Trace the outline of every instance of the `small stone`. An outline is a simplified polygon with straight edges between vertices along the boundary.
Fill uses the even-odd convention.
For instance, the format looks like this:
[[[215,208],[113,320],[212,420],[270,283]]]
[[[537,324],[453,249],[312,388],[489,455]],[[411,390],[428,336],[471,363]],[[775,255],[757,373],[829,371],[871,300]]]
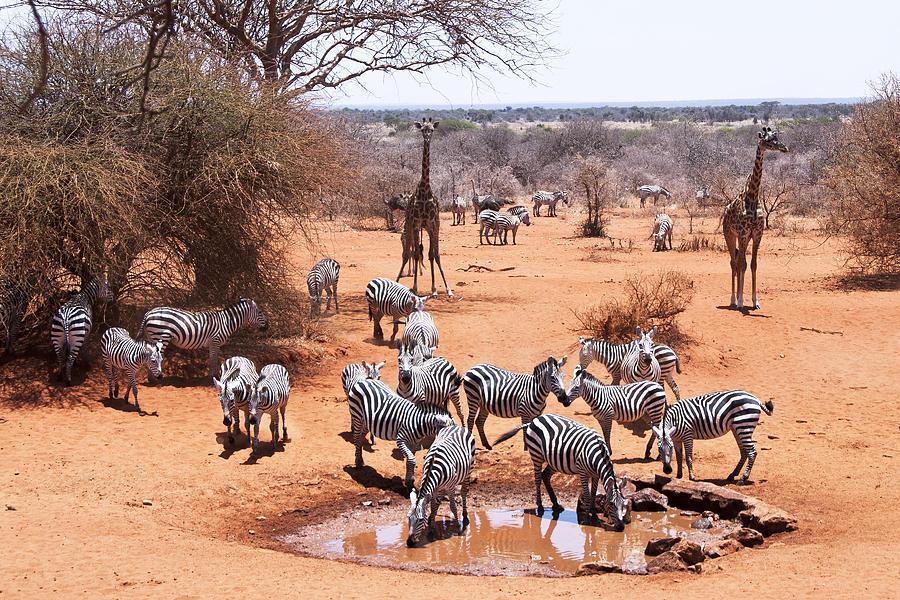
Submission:
[[[687,565],[694,565],[701,562],[705,559],[702,547],[696,542],[689,540],[683,539],[672,547],[671,551],[678,555]]]
[[[142,505],[145,506],[153,506],[153,505],[152,501],[148,499],[144,499],[143,501],[142,499]]]
[[[773,435],[767,435],[768,439],[772,440],[776,440],[781,439],[777,436]]]
[[[361,505],[365,507],[369,507],[373,506],[373,502],[371,501],[363,501]]]
[[[665,495],[654,489],[648,487],[636,492],[629,497],[631,501],[633,510],[640,511],[665,511],[668,507],[668,499]]]
[[[247,532],[251,535],[255,535],[255,530],[252,530],[252,529]]]
[[[17,509],[17,507],[11,504],[6,504],[6,510],[9,511],[16,511]]]
[[[686,571],[689,567],[675,552],[667,551],[654,558],[646,564],[648,573],[672,572],[679,571]]]
[[[541,559],[541,555],[531,554],[530,557],[532,561],[540,561]]]
[[[702,517],[695,520],[691,523],[690,527],[694,529],[704,530],[709,529],[712,525],[712,520],[706,517]]]
[[[256,520],[259,521],[265,521],[266,519],[266,517],[261,515],[257,516],[256,515]]]
[[[727,538],[736,540],[746,547],[751,547],[759,545],[764,542],[764,536],[760,532],[750,528],[741,528],[729,534]]]
[[[779,356],[779,358],[785,358],[785,355],[782,353],[780,353]]]
[[[700,515],[704,518],[707,518],[711,520],[711,521],[715,521],[719,519],[719,517],[715,512],[707,510],[708,511],[703,511],[702,515]]]
[[[680,537],[663,537],[659,538],[656,538],[649,540],[645,549],[645,554],[649,556],[657,556],[669,550],[682,540]]]
[[[743,549],[743,545],[735,539],[726,539],[705,546],[703,550],[706,556],[713,559],[728,555]]]
[[[15,471],[14,474],[16,476],[17,476],[21,473],[19,471]]]
[[[575,573],[575,576],[582,576],[595,575],[607,573],[622,573],[622,568],[618,565],[605,561],[598,561],[594,562],[589,562],[581,564]]]
[[[392,500],[389,498],[383,498],[378,501],[378,504],[382,506],[387,506],[391,504]]]
[[[701,514],[697,512],[689,510],[685,510],[678,513],[682,516],[686,516],[689,517],[694,516],[698,516]]]

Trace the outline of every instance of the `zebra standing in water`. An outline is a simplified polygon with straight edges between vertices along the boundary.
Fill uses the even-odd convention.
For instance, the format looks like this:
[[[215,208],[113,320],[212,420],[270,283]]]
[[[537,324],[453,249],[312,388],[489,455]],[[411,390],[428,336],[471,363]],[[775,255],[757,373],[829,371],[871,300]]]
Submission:
[[[266,316],[254,300],[241,297],[236,303],[217,311],[194,312],[170,307],[158,307],[150,310],[144,315],[138,335],[139,339],[162,342],[164,351],[171,343],[174,347],[189,350],[194,350],[205,347],[209,347],[209,376],[214,377],[219,364],[221,348],[235,332],[242,328],[255,325],[259,331],[266,331],[269,325]]]
[[[427,354],[430,356],[439,344],[439,336],[437,328],[431,315],[424,308],[428,297],[416,297],[416,302],[415,309],[408,315],[400,343],[410,346],[417,346],[428,350]]]
[[[630,423],[646,419],[653,426],[660,426],[666,407],[666,397],[664,389],[660,383],[649,381],[642,381],[621,386],[607,386],[577,365],[567,393],[567,406],[581,396],[591,409],[592,414],[600,426],[607,446],[611,452],[611,428],[613,420],[619,423]],[[649,460],[652,446],[656,436],[652,433],[646,446],[644,459]]]
[[[623,362],[621,371],[622,375],[622,380],[625,384],[640,381],[661,381],[661,367],[654,354],[652,339],[656,331],[655,327],[646,333],[638,326],[637,333],[641,336],[637,343],[637,349],[626,356]]]
[[[95,276],[90,278],[80,291],[59,308],[53,316],[51,324],[51,340],[57,359],[61,378],[64,378],[66,385],[71,385],[71,370],[82,346],[90,334],[93,323],[93,306],[97,301],[112,302],[114,298],[105,275],[102,279]]]
[[[5,331],[5,350],[8,355],[12,355],[17,334],[29,302],[29,297],[26,291],[17,282],[6,279],[0,279],[0,325]]]
[[[468,370],[464,376],[463,381],[468,407],[467,428],[471,432],[476,423],[481,441],[485,448],[491,449],[484,430],[484,425],[489,414],[504,418],[520,418],[523,423],[527,423],[542,413],[545,408],[548,394],[552,391],[561,404],[566,404],[566,399],[561,368],[566,364],[566,356],[558,360],[551,356],[536,366],[531,374],[513,372],[488,364],[479,364]]]
[[[623,494],[627,481],[624,477],[617,482],[608,448],[599,433],[572,420],[558,415],[549,414],[539,416],[529,423],[524,423],[503,435],[494,442],[498,444],[515,436],[520,429],[524,431],[525,445],[533,462],[534,472],[536,509],[540,516],[543,512],[541,485],[542,480],[551,500],[553,513],[557,513],[563,510],[551,485],[551,477],[554,472],[580,476],[582,492],[578,502],[580,508],[585,502],[589,507],[591,516],[596,518],[596,493],[598,481],[602,483],[605,490],[605,511],[617,531],[622,531],[629,513],[629,505]]]
[[[364,465],[362,454],[362,445],[366,432],[372,432],[376,438],[396,441],[398,448],[406,457],[406,465],[405,484],[409,490],[413,489],[415,462],[414,450],[424,438],[435,435],[438,430],[448,425],[454,425],[452,419],[447,412],[431,405],[418,405],[393,393],[383,382],[369,379],[364,379],[356,383],[350,388],[349,405],[351,424],[355,447],[355,465],[358,469]]]
[[[234,434],[240,434],[239,411],[245,411],[245,426],[248,436],[250,435],[250,415],[249,406],[252,395],[259,378],[255,365],[247,358],[238,356],[226,359],[221,366],[221,373],[219,379],[213,378],[213,382],[219,393],[219,397],[224,416],[223,423],[228,429],[228,441],[232,446],[235,442]]]
[[[133,391],[135,408],[140,411],[136,373],[139,366],[143,365],[147,367],[150,374],[154,379],[162,377],[163,348],[160,342],[151,343],[133,340],[124,328],[113,327],[105,331],[101,339],[101,350],[107,374],[110,400],[118,398],[119,387],[117,371],[122,370],[126,372],[128,380],[124,400],[127,404],[129,393]]]
[[[538,191],[532,197],[533,203],[533,216],[540,217],[540,209],[542,205],[546,205],[548,209],[547,217],[556,217],[556,210],[557,204],[561,199],[566,206],[569,206],[568,192],[564,190],[554,192]]]
[[[727,478],[729,482],[733,482],[746,461],[747,465],[739,484],[746,484],[757,454],[756,446],[752,436],[759,421],[761,411],[771,416],[775,407],[770,400],[764,404],[752,394],[742,390],[735,390],[712,393],[682,400],[667,409],[662,426],[654,428],[664,472],[669,475],[672,471],[671,462],[673,448],[677,458],[677,477],[682,478],[682,456],[685,455],[690,480],[695,480],[692,459],[693,443],[695,439],[712,439],[721,437],[731,430],[739,447],[741,460]]]
[[[408,530],[407,547],[413,547],[420,543],[427,530],[430,537],[434,534],[435,517],[443,496],[448,497],[451,510],[462,534],[468,525],[467,496],[470,475],[474,465],[475,455],[475,439],[465,428],[453,425],[448,425],[439,431],[424,460],[421,482],[418,492],[414,489],[410,493],[410,510],[408,514]],[[456,491],[457,486],[461,486],[462,512],[462,521],[457,509]]]
[[[461,423],[465,423],[462,413],[459,392],[462,379],[455,368],[447,359],[440,357],[430,359],[418,366],[414,364],[416,360],[414,348],[405,344],[401,344],[398,359],[398,381],[397,394],[406,399],[418,404],[428,404],[436,406],[448,412],[448,402],[452,400]]]
[[[621,381],[621,369],[624,358],[638,348],[638,340],[623,344],[614,344],[605,340],[579,337],[580,348],[580,365],[584,370],[594,359],[604,365],[612,378],[612,385],[619,385]],[[656,343],[653,348],[654,354],[660,366],[661,375],[675,395],[676,399],[680,399],[680,391],[672,372],[681,373],[680,361],[676,353],[668,346]]]
[[[657,185],[643,185],[638,188],[638,193],[640,200],[640,207],[644,209],[646,198],[652,196],[654,199],[654,206],[656,206],[660,195],[664,195],[670,201],[672,194],[664,187]]]
[[[367,284],[366,291],[369,319],[374,321],[373,337],[377,340],[384,340],[384,334],[380,324],[382,317],[386,315],[393,317],[393,329],[391,341],[395,339],[399,324],[399,318],[408,316],[418,305],[419,297],[405,286],[387,278],[377,278],[372,280]]]
[[[656,216],[654,223],[654,227],[650,237],[654,237],[654,246],[653,251],[666,251],[666,242],[668,239],[668,250],[672,250],[672,239],[673,223],[671,218],[666,213],[661,213]]]
[[[525,206],[517,205],[506,210],[507,213],[517,216],[522,224],[529,226],[531,225],[530,215],[528,210]]]
[[[380,380],[380,372],[386,363],[382,361],[378,363],[369,363],[365,362],[359,363],[351,363],[345,366],[341,374],[341,380],[343,389],[349,403],[349,390],[355,383],[364,379]],[[374,434],[370,433],[370,445],[374,445]],[[421,364],[421,357],[419,354],[419,363]]]
[[[310,316],[318,316],[321,310],[322,292],[326,292],[327,296],[326,311],[330,309],[331,302],[333,296],[335,307],[335,312],[339,314],[339,309],[337,289],[340,272],[340,263],[330,258],[324,258],[316,263],[308,275],[307,282],[310,299]]]
[[[252,390],[249,405],[249,424],[253,425],[252,444],[253,453],[258,450],[259,426],[263,414],[268,414],[270,418],[270,427],[273,447],[277,447],[278,437],[279,413],[282,427],[282,445],[288,439],[285,412],[291,389],[288,371],[282,365],[270,364],[261,369],[259,378]]]
[[[456,196],[451,205],[451,211],[453,218],[452,226],[461,225],[465,225],[466,221],[467,201],[461,196]]]

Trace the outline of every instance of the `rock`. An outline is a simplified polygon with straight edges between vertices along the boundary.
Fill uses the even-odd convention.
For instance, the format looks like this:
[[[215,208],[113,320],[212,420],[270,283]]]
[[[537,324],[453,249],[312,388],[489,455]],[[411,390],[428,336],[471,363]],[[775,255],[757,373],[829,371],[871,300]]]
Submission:
[[[678,555],[687,565],[694,565],[703,561],[705,558],[702,547],[696,542],[689,540],[683,539],[672,547],[671,551]]]
[[[750,528],[741,528],[729,534],[727,538],[736,540],[746,547],[751,547],[759,545],[764,542],[764,537],[760,532]]]
[[[532,561],[539,561],[541,560],[541,556],[540,555],[533,554],[529,556]]]
[[[695,573],[701,573],[702,569],[702,565],[699,563],[689,566],[689,570]]]
[[[647,571],[651,574],[663,572],[688,571],[688,565],[675,552],[667,551],[654,558],[647,563]]]
[[[705,546],[703,550],[706,556],[713,559],[728,555],[743,549],[743,545],[735,539],[725,539]]]
[[[659,538],[656,538],[649,540],[645,549],[645,554],[649,556],[657,556],[671,549],[682,540],[680,537],[663,537]]]
[[[365,507],[369,507],[373,506],[373,502],[371,501],[363,501],[361,505]]]
[[[679,513],[681,516],[685,516],[689,517],[694,516],[700,516],[700,513],[699,513],[695,511],[688,510],[684,510]]]
[[[711,521],[715,521],[719,519],[719,517],[715,512],[707,510],[708,511],[703,511],[702,515],[700,515],[704,518],[707,518],[711,520]]]
[[[17,509],[17,507],[11,504],[6,504],[6,510],[9,511],[16,511]]]
[[[636,492],[629,497],[632,503],[632,509],[638,511],[665,511],[668,507],[668,500],[666,496],[652,488],[645,488]]]
[[[695,520],[691,523],[690,527],[694,529],[704,530],[709,529],[712,525],[712,520],[707,517],[702,517]]]
[[[266,519],[266,517],[261,515],[257,516],[256,515],[256,520],[259,521],[265,521]]]
[[[255,530],[250,530],[247,532],[251,535],[255,535]]]
[[[148,499],[144,499],[143,501],[142,499],[142,505],[145,506],[153,506],[153,505],[152,501]]]
[[[792,531],[797,529],[797,523],[794,517],[776,508],[761,502],[738,514],[743,525],[758,531],[766,537],[773,534],[788,531]]]
[[[378,501],[378,504],[382,506],[387,506],[391,504],[392,500],[389,498],[383,498]]]
[[[596,562],[589,562],[581,564],[574,574],[577,576],[595,575],[607,573],[622,573],[622,568],[618,565],[604,561],[600,561]]]

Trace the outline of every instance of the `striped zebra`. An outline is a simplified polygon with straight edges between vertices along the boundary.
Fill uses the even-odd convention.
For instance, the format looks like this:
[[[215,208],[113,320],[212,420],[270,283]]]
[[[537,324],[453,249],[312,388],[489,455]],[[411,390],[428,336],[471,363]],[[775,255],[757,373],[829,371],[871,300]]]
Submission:
[[[596,517],[596,493],[598,480],[606,490],[604,511],[611,520],[617,531],[622,531],[629,513],[629,504],[622,493],[627,483],[627,479],[616,480],[610,453],[601,435],[594,430],[565,417],[553,414],[540,415],[529,423],[525,423],[504,434],[494,442],[498,444],[515,436],[520,430],[524,431],[525,445],[533,462],[534,472],[536,508],[539,515],[543,514],[541,486],[542,480],[551,501],[553,513],[557,513],[563,510],[551,485],[551,477],[554,472],[580,476],[582,491],[579,501],[579,508],[587,503],[592,517]]]
[[[637,348],[627,355],[623,361],[621,372],[622,381],[627,384],[639,381],[661,381],[661,367],[655,356],[652,339],[656,331],[656,326],[646,333],[638,326],[637,333],[641,336],[637,343]]]
[[[479,364],[468,370],[464,376],[463,383],[467,399],[468,409],[467,426],[469,431],[473,431],[473,424],[477,424],[478,430],[482,444],[487,450],[491,448],[484,430],[484,425],[489,414],[504,418],[520,418],[523,423],[527,423],[542,413],[545,408],[548,394],[552,391],[562,405],[566,400],[562,369],[566,362],[566,356],[558,360],[552,356],[535,366],[531,374],[513,372],[488,364]]]
[[[438,330],[430,313],[424,310],[428,297],[416,297],[416,304],[414,310],[408,315],[401,339],[401,343],[412,346],[428,349],[427,353],[429,357],[439,345],[439,335]]]
[[[654,206],[656,206],[660,195],[664,195],[670,201],[672,194],[664,187],[657,185],[643,185],[638,188],[638,193],[640,200],[640,207],[644,209],[646,198],[652,196],[654,200]]]
[[[650,381],[644,381],[623,385],[606,385],[578,365],[576,367],[567,392],[567,407],[579,397],[583,398],[590,408],[593,416],[599,423],[606,445],[611,450],[611,429],[613,420],[619,423],[631,423],[643,420],[649,421],[652,426],[660,426],[666,407],[666,397],[664,389],[661,384]],[[649,460],[652,446],[656,436],[652,433],[645,450],[644,460]]]
[[[519,218],[515,215],[507,213],[498,213],[494,224],[495,242],[498,234],[501,235],[501,241],[502,245],[507,245],[509,232],[512,230],[513,244],[516,245],[516,236],[518,228],[521,222]]]
[[[408,530],[407,547],[413,547],[419,544],[427,532],[431,539],[435,530],[435,517],[443,497],[447,496],[453,516],[459,526],[459,533],[462,534],[468,525],[467,496],[469,481],[475,458],[475,440],[469,431],[462,427],[449,425],[439,431],[424,460],[421,482],[418,492],[414,489],[410,492],[410,509],[408,513]],[[457,486],[461,487],[462,511],[462,521],[457,509],[456,493]]]
[[[333,296],[335,307],[335,312],[339,313],[338,295],[337,290],[340,272],[340,263],[330,258],[324,258],[316,263],[308,275],[307,282],[310,299],[310,316],[316,316],[320,315],[323,290],[327,295],[326,311],[330,309],[331,302]]]
[[[425,404],[418,405],[395,394],[383,382],[369,379],[356,382],[349,390],[349,407],[351,418],[351,426],[355,447],[355,465],[358,469],[364,465],[362,454],[362,444],[366,433],[371,432],[379,439],[394,440],[406,459],[405,486],[412,491],[415,466],[415,457],[414,450],[424,438],[434,435],[442,428],[454,424],[448,413],[434,406]]]
[[[270,418],[270,431],[272,435],[273,448],[277,447],[278,439],[279,413],[282,429],[281,441],[283,445],[288,437],[285,413],[291,389],[288,371],[280,364],[270,364],[263,367],[260,371],[259,377],[252,390],[249,405],[249,424],[253,426],[252,443],[252,451],[256,452],[258,448],[260,422],[263,414],[268,414]]]
[[[218,391],[224,417],[222,422],[228,429],[228,443],[234,446],[235,440],[234,435],[240,433],[239,414],[240,409],[245,412],[245,426],[248,436],[250,435],[250,415],[249,406],[252,394],[259,379],[254,363],[245,357],[236,356],[227,359],[221,364],[220,378],[213,377],[213,382]]]
[[[529,226],[531,225],[530,213],[526,207],[521,205],[517,205],[507,209],[506,212],[510,214],[514,215],[518,217],[522,224]]]
[[[497,237],[497,220],[500,213],[498,211],[490,209],[485,209],[480,212],[478,222],[480,223],[479,236],[479,245],[484,244],[485,240],[489,244],[493,244],[488,237],[488,232],[493,231],[494,235],[494,240],[496,243]]]
[[[764,404],[752,394],[742,390],[732,390],[707,394],[679,401],[667,409],[662,426],[654,428],[664,472],[669,475],[672,471],[671,464],[673,448],[677,458],[677,477],[682,478],[682,456],[685,455],[690,480],[695,480],[692,459],[693,443],[695,439],[703,440],[718,438],[731,431],[739,447],[741,460],[727,478],[731,483],[747,462],[746,469],[739,483],[746,484],[757,455],[756,445],[752,438],[762,412],[770,416],[775,408],[770,400]]]
[[[426,360],[420,366],[415,365],[416,358],[415,345],[411,346],[401,344],[398,357],[398,380],[397,395],[418,404],[430,404],[448,412],[448,401],[453,402],[461,424],[465,423],[462,413],[459,392],[462,379],[453,365],[445,358],[439,357]]]
[[[144,315],[138,335],[139,339],[162,342],[164,351],[170,344],[179,349],[194,350],[209,347],[209,369],[210,377],[214,377],[219,366],[221,349],[235,332],[244,327],[256,326],[260,332],[268,329],[269,323],[263,311],[254,300],[241,297],[237,302],[220,310],[197,312],[168,307],[159,307],[151,309]]]
[[[342,386],[349,403],[349,393],[350,389],[355,383],[364,379],[380,380],[380,372],[386,363],[382,361],[378,363],[369,363],[365,362],[359,363],[351,363],[345,366],[341,374]],[[374,436],[370,431],[370,445],[374,445]],[[422,361],[421,355],[418,355],[420,365]]]
[[[465,225],[466,223],[467,201],[461,196],[456,196],[451,205],[451,211],[453,219],[452,226],[461,225]]]
[[[654,227],[650,237],[654,237],[654,245],[653,252],[667,250],[666,245],[668,239],[668,250],[672,250],[672,239],[673,223],[671,218],[666,213],[661,213],[656,216],[654,223]]]
[[[637,349],[638,345],[637,340],[623,344],[615,344],[605,340],[579,337],[580,349],[580,365],[584,370],[594,359],[604,365],[612,378],[612,385],[619,385],[621,381],[621,367],[625,357]],[[675,395],[676,399],[680,399],[680,391],[673,375],[673,371],[680,374],[681,370],[680,361],[676,353],[668,345],[656,344],[653,349],[656,358],[660,366],[661,375]]]
[[[117,327],[113,327],[105,331],[101,339],[101,351],[107,374],[110,400],[118,398],[119,389],[118,376],[118,371],[125,371],[128,379],[124,400],[127,404],[129,392],[133,391],[135,407],[140,412],[136,374],[139,367],[143,365],[147,367],[150,374],[154,379],[162,377],[163,348],[160,342],[151,343],[132,339],[126,329]]]
[[[561,199],[566,206],[569,206],[568,192],[564,190],[552,192],[542,191],[538,191],[532,196],[533,206],[533,216],[540,217],[540,209],[542,205],[548,206],[548,217],[556,217],[556,205]]]
[[[420,298],[405,286],[387,278],[375,278],[366,285],[366,297],[368,308],[369,319],[374,321],[373,337],[377,340],[384,340],[384,334],[380,323],[383,316],[390,316],[394,318],[391,342],[395,339],[399,325],[399,318],[406,317],[415,309]]]
[[[51,322],[51,340],[57,359],[60,375],[67,385],[71,385],[71,370],[84,343],[90,334],[93,323],[93,305],[99,301],[112,302],[113,296],[105,276],[101,279],[94,276],[71,298],[56,311]]]
[[[12,355],[16,337],[29,302],[29,295],[17,282],[7,279],[0,279],[0,326],[5,334],[5,350],[8,355]]]

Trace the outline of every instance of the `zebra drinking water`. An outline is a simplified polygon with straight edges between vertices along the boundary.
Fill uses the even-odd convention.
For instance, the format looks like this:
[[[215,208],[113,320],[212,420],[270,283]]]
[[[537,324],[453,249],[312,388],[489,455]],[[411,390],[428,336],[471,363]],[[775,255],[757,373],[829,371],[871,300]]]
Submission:
[[[666,213],[661,213],[656,216],[654,223],[654,228],[650,237],[654,237],[654,246],[653,251],[666,251],[666,241],[668,241],[668,250],[672,250],[672,239],[673,223],[671,218]]]
[[[408,287],[386,278],[375,278],[368,283],[366,289],[366,297],[368,308],[369,319],[374,321],[373,337],[377,340],[384,340],[384,334],[380,323],[383,316],[394,317],[391,341],[395,339],[399,324],[399,318],[406,317],[416,309],[419,299]]]
[[[679,401],[667,409],[662,425],[654,428],[664,472],[669,475],[672,471],[671,464],[673,448],[677,459],[677,477],[682,478],[682,456],[685,456],[690,480],[695,480],[692,459],[693,443],[695,439],[707,440],[720,437],[731,431],[739,447],[740,459],[736,467],[728,476],[728,481],[734,481],[746,461],[747,465],[739,484],[746,484],[757,455],[756,445],[752,438],[762,412],[770,416],[775,408],[770,400],[764,404],[750,393],[742,390],[732,390],[707,394]]]
[[[599,424],[607,446],[611,450],[611,429],[613,420],[619,423],[631,423],[645,419],[653,426],[657,426],[661,423],[666,407],[666,395],[661,384],[650,381],[642,381],[624,385],[606,385],[581,367],[576,366],[567,394],[567,407],[579,397],[583,398],[590,408],[592,414]],[[656,436],[652,432],[645,449],[644,460],[649,459],[652,446]]]
[[[475,440],[469,431],[460,426],[448,425],[439,431],[424,460],[421,482],[418,492],[414,489],[410,492],[410,509],[408,515],[408,531],[407,546],[413,547],[420,543],[427,531],[430,538],[434,533],[435,517],[443,496],[447,495],[453,516],[459,525],[459,534],[463,533],[468,524],[467,496],[470,475],[474,465],[475,453]],[[457,509],[456,491],[457,486],[461,486],[462,512],[462,521]]]
[[[114,299],[106,277],[100,278],[94,276],[71,298],[56,311],[51,322],[51,340],[57,359],[60,377],[64,379],[66,385],[71,385],[71,370],[83,345],[90,334],[93,323],[93,306],[97,301],[110,302]]]
[[[401,344],[398,359],[398,381],[397,394],[406,399],[418,404],[428,404],[436,406],[448,412],[448,402],[452,400],[461,423],[464,424],[459,394],[460,386],[462,379],[453,365],[446,359],[442,357],[432,358],[424,362],[419,366],[415,366],[416,356],[414,348],[405,344]]]
[[[643,185],[638,188],[638,193],[640,200],[640,207],[644,209],[646,198],[653,196],[654,201],[654,206],[656,206],[660,195],[664,195],[668,201],[670,200],[672,195],[666,188],[658,185]]]
[[[439,345],[439,336],[438,331],[431,314],[424,310],[427,297],[416,297],[416,302],[415,309],[408,315],[401,340],[401,343],[411,346],[417,346],[427,350],[429,357]]]
[[[114,327],[105,331],[101,339],[101,351],[107,374],[110,400],[118,398],[119,389],[118,376],[118,371],[125,371],[128,381],[123,401],[128,402],[129,392],[133,392],[135,407],[139,412],[138,390],[136,377],[137,369],[142,365],[147,367],[150,374],[154,379],[162,377],[163,346],[160,342],[151,343],[144,341],[137,341],[131,338],[127,330],[123,328]]]
[[[339,313],[339,309],[337,289],[340,272],[340,263],[330,258],[324,258],[316,263],[308,275],[307,282],[310,299],[310,316],[318,316],[321,310],[322,292],[326,292],[327,296],[326,311],[330,309],[331,302],[333,296],[335,307],[335,312]]]
[[[504,418],[520,418],[523,423],[527,423],[542,413],[545,408],[548,394],[553,391],[560,403],[565,404],[566,400],[561,367],[566,363],[566,356],[558,360],[552,356],[535,366],[531,374],[513,372],[488,364],[479,364],[468,370],[464,376],[463,381],[468,407],[467,428],[471,432],[476,423],[482,444],[487,449],[491,448],[484,431],[484,425],[489,414]]]
[[[254,300],[241,297],[237,302],[220,310],[197,312],[168,307],[159,307],[151,309],[144,315],[138,335],[139,339],[162,342],[164,351],[171,343],[174,347],[189,350],[194,350],[209,347],[209,376],[214,377],[219,366],[221,349],[235,332],[244,327],[256,326],[259,331],[267,331],[269,324],[264,313]]]
[[[279,413],[282,427],[282,445],[288,439],[285,412],[291,389],[288,371],[282,365],[271,364],[265,366],[261,369],[259,378],[252,389],[249,405],[249,424],[253,425],[252,444],[253,453],[258,450],[259,428],[262,414],[268,414],[270,418],[270,427],[273,447],[277,447],[278,437]]]
[[[219,379],[213,378],[213,382],[218,391],[224,417],[222,422],[228,429],[228,443],[234,445],[235,441],[234,434],[240,434],[239,413],[240,409],[245,412],[245,426],[248,436],[250,435],[250,416],[249,405],[252,394],[259,379],[254,363],[247,358],[238,356],[226,359],[221,366],[221,373]]]
[[[557,513],[563,510],[551,485],[551,477],[554,472],[580,476],[582,491],[579,501],[579,508],[586,502],[592,517],[596,517],[596,493],[598,480],[606,491],[604,510],[617,531],[622,531],[629,514],[629,503],[622,492],[627,484],[627,479],[616,480],[609,450],[599,433],[572,420],[555,414],[537,416],[531,423],[525,423],[504,434],[494,442],[498,444],[515,436],[521,429],[524,433],[525,445],[533,462],[534,472],[536,509],[539,515],[543,514],[541,486],[542,480],[551,501],[553,513]]]
[[[596,360],[605,366],[612,379],[612,385],[618,385],[621,381],[621,367],[625,358],[639,347],[637,340],[623,344],[614,344],[605,340],[579,337],[580,349],[580,365],[584,370],[592,361]],[[655,344],[653,348],[654,355],[659,363],[662,377],[672,390],[678,400],[680,397],[680,391],[672,372],[681,373],[680,361],[676,353],[670,347],[660,344]]]
[[[623,383],[633,383],[639,381],[661,381],[661,367],[655,356],[652,339],[656,332],[656,327],[645,333],[639,326],[636,331],[641,336],[637,343],[637,348],[625,357],[621,371]]]
[[[568,192],[564,190],[552,192],[542,191],[538,191],[532,196],[533,204],[533,216],[540,217],[540,209],[542,205],[546,205],[548,209],[547,217],[555,217],[557,204],[561,199],[566,206],[569,206]]]

